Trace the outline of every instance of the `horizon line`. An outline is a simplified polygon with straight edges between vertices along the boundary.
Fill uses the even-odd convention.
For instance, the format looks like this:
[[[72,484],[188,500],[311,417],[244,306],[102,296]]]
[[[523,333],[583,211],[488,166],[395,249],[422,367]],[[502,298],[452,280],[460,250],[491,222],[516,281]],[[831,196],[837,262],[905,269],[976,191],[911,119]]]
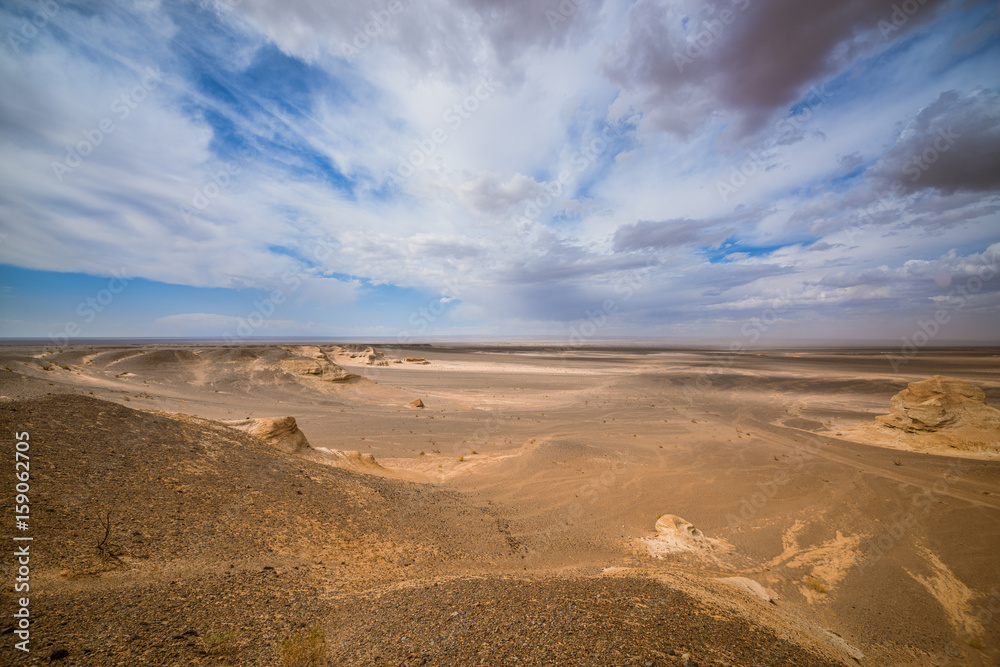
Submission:
[[[301,344],[333,345],[340,344],[372,344],[397,347],[416,347],[458,343],[474,347],[554,347],[576,350],[628,347],[669,350],[695,350],[702,349],[736,353],[745,351],[787,349],[848,349],[897,350],[909,341],[878,338],[845,340],[816,338],[776,339],[751,344],[736,339],[721,337],[661,338],[641,337],[611,337],[568,343],[564,337],[531,335],[492,337],[486,336],[443,335],[402,341],[396,337],[378,336],[304,336],[246,337],[237,341],[223,336],[183,336],[161,337],[126,336],[80,337],[66,343],[54,343],[51,338],[33,337],[0,337],[0,345],[68,348],[89,345],[218,345],[227,346]],[[1000,341],[969,339],[930,341],[917,349],[981,349],[1000,348]]]

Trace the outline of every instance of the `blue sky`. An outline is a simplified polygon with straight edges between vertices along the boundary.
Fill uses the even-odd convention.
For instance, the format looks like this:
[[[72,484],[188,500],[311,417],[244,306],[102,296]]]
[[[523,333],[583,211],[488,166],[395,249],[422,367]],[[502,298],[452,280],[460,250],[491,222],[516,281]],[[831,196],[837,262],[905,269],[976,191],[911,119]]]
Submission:
[[[668,340],[900,340],[937,315],[937,340],[996,341],[1000,323],[1000,16],[996,3],[759,0],[534,2],[529,0],[448,0],[347,3],[236,1],[101,3],[51,0],[0,5],[0,148],[0,337],[373,337],[403,339],[444,336],[569,338],[587,322],[593,339],[627,336]]]

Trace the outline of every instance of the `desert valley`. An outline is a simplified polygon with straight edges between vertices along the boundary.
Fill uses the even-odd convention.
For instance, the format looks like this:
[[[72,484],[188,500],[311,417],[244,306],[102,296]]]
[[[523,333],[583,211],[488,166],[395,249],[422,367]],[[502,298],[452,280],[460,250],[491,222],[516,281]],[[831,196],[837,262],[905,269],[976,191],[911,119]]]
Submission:
[[[990,665],[1000,659],[1000,410],[1000,350],[926,350],[895,370],[882,350],[806,350],[727,353],[700,350],[479,346],[243,345],[5,346],[0,361],[0,417],[5,435],[31,434],[31,649],[27,664],[131,665],[204,664],[265,665]],[[18,597],[9,585],[3,591],[5,609]],[[5,559],[4,582],[14,581],[14,564]],[[13,497],[13,478],[4,476],[4,498]]]
[[[0,440],[0,667],[756,667],[1000,666],[1000,2],[960,0],[598,0],[364,0],[145,0],[141,2],[22,0],[0,4]]]

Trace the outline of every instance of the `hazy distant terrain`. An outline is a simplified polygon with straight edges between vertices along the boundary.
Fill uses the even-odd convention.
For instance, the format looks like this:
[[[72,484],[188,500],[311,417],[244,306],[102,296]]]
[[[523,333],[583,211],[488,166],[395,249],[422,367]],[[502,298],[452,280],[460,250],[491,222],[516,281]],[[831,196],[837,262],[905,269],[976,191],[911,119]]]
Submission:
[[[1000,665],[1000,3],[975,0],[641,0],[105,1],[20,0],[0,4],[0,438],[7,467],[0,466],[0,665],[330,667]]]
[[[67,650],[64,664],[276,664],[321,635],[330,665],[571,664],[585,665],[996,664],[1000,655],[1000,446],[965,449],[894,435],[877,447],[866,434],[906,384],[941,374],[978,385],[989,406],[1000,407],[1000,349],[926,350],[894,369],[883,350],[777,350],[735,354],[693,350],[468,346],[260,345],[6,346],[0,352],[0,416],[6,432],[31,432],[35,568],[33,652],[27,664],[46,662],[53,649]],[[233,427],[234,423],[291,416],[309,445],[290,450]],[[11,559],[4,559],[4,581],[12,580]],[[111,535],[99,545],[110,510]]]

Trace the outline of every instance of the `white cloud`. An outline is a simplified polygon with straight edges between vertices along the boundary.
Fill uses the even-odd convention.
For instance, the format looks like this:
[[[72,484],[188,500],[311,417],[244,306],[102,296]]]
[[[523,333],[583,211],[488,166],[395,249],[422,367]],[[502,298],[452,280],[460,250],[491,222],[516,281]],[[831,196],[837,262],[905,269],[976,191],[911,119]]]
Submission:
[[[723,321],[777,293],[797,293],[802,306],[821,308],[829,319],[894,298],[898,309],[922,303],[995,240],[1000,208],[992,147],[998,74],[983,65],[989,54],[957,57],[933,71],[925,65],[971,39],[958,19],[929,8],[890,41],[872,27],[886,6],[866,0],[841,9],[781,0],[766,2],[586,2],[565,21],[551,27],[543,6],[528,0],[403,3],[365,48],[345,59],[340,50],[388,4],[220,2],[107,8],[85,16],[66,6],[58,26],[75,38],[63,43],[47,32],[22,52],[0,54],[0,80],[10,93],[0,100],[0,143],[8,159],[1,167],[0,219],[6,224],[0,262],[38,269],[104,274],[124,266],[140,277],[178,285],[274,289],[291,273],[306,277],[293,296],[297,314],[354,302],[384,284],[435,294],[461,284],[453,318],[474,318],[482,328],[555,330],[616,293],[616,281],[654,255],[660,260],[615,319],[636,330],[682,330],[710,309]],[[911,192],[887,193],[887,180],[934,131],[950,123],[960,125],[963,139]],[[696,59],[679,70],[672,54],[731,3],[740,10]],[[61,183],[51,167],[108,116],[116,125]],[[112,109],[116,99],[140,84],[146,67],[161,67],[165,76],[123,119]],[[220,315],[190,314],[157,323],[191,331],[233,324]],[[932,20],[937,28],[924,34],[913,29]],[[952,260],[941,256],[942,244],[956,248]],[[548,192],[560,175],[567,175],[554,197]],[[818,101],[806,92],[815,85],[825,91]],[[417,155],[412,175],[398,174]]]

